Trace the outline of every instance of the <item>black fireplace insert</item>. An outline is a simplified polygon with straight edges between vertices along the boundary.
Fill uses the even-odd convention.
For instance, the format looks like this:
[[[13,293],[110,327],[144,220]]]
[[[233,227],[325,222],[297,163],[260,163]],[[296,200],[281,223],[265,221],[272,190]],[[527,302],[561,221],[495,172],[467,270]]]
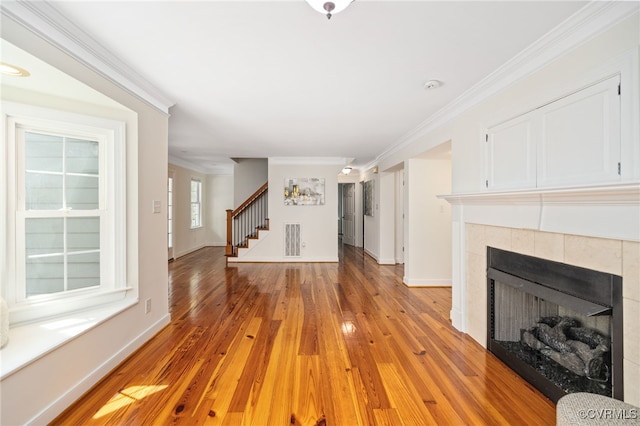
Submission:
[[[623,400],[623,370],[622,277],[611,274],[494,248],[487,246],[488,324],[487,348],[496,356],[554,402],[567,393],[588,392]]]

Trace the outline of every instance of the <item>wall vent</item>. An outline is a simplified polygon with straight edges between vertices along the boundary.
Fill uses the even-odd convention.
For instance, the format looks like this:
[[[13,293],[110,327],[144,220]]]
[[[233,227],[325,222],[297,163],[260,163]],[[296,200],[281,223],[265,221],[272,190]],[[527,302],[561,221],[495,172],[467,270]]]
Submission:
[[[301,224],[297,223],[285,223],[284,228],[284,257],[301,257]]]

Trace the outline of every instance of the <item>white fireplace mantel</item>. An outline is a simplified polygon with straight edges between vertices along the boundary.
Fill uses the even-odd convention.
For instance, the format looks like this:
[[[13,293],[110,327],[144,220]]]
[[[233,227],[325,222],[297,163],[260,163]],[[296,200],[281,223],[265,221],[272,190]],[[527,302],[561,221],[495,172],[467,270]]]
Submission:
[[[454,223],[472,223],[588,236],[633,241],[640,241],[640,183],[631,183],[572,187],[542,188],[497,192],[484,192],[441,195],[437,196],[453,205]]]
[[[497,192],[493,191],[441,195],[437,197],[448,201],[452,204],[476,204],[533,203],[552,202],[584,204],[640,204],[640,183],[628,183],[626,184],[604,185],[596,185],[573,187],[539,188]]]

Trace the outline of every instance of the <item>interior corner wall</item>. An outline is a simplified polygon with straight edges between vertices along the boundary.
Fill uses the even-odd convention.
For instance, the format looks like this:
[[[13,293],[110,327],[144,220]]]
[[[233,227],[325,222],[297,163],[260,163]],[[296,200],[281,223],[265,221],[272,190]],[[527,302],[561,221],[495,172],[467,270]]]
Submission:
[[[394,172],[380,172],[378,181],[380,189],[378,193],[379,197],[379,231],[378,264],[396,264],[395,251],[395,231],[396,227],[395,218],[396,209],[395,202],[396,177]]]
[[[178,258],[206,246],[208,241],[208,230],[207,226],[208,222],[210,203],[208,203],[207,196],[210,192],[208,188],[207,176],[201,173],[182,167],[170,164],[169,169],[172,173],[174,178],[173,189],[173,215],[174,257]],[[191,229],[191,179],[199,180],[202,184],[202,227]]]
[[[153,299],[153,310],[145,315],[144,303],[138,303],[61,345],[2,379],[0,386],[2,390],[0,423],[4,425],[33,424],[47,424],[156,333],[170,321],[168,303],[167,234],[166,203],[162,201],[161,214],[153,213],[153,200],[166,200],[167,195],[168,115],[155,109],[85,66],[15,21],[2,14],[2,38],[48,63],[120,104],[123,110],[106,112],[107,118],[124,120],[127,126],[127,281],[137,290],[138,300]],[[90,113],[84,105],[80,111],[70,109],[71,103],[66,102],[65,107],[69,112]]]
[[[338,262],[338,173],[343,165],[298,164],[294,165],[269,163],[269,189],[268,193],[269,205],[269,232],[261,239],[247,252],[242,261],[251,262]],[[284,194],[285,180],[291,178],[325,178],[325,205],[290,206],[284,205]],[[302,252],[300,257],[284,257],[284,223],[297,223],[301,225]]]
[[[226,246],[226,209],[234,209],[234,175],[207,175],[206,184],[206,191],[204,197],[207,213],[205,225],[207,228],[207,245],[212,246]]]
[[[451,286],[451,209],[446,201],[437,199],[436,195],[450,193],[450,182],[451,168],[449,160],[418,158],[405,160],[405,273],[404,282],[409,286]]]
[[[265,158],[238,158],[234,167],[234,183],[233,187],[234,193],[234,200],[232,210],[241,205],[244,201],[258,190],[268,179],[268,160]]]
[[[402,169],[395,171],[395,221],[394,225],[395,229],[395,262],[399,264],[404,264],[404,231],[405,221],[404,216],[405,212],[404,207],[404,169]]]

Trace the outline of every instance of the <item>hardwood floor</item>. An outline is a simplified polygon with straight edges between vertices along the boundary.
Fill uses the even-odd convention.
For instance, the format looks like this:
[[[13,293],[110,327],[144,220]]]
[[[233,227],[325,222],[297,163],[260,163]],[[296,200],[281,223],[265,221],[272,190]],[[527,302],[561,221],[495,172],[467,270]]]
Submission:
[[[402,284],[402,266],[381,266],[359,249],[344,245],[339,263],[277,264],[242,264],[226,267],[222,248],[206,248],[171,262],[169,267],[172,322],[52,423],[56,425],[162,425],[166,424],[275,425],[437,425],[555,424],[555,405],[470,338],[452,328],[448,319],[452,296],[449,288],[409,288]]]

